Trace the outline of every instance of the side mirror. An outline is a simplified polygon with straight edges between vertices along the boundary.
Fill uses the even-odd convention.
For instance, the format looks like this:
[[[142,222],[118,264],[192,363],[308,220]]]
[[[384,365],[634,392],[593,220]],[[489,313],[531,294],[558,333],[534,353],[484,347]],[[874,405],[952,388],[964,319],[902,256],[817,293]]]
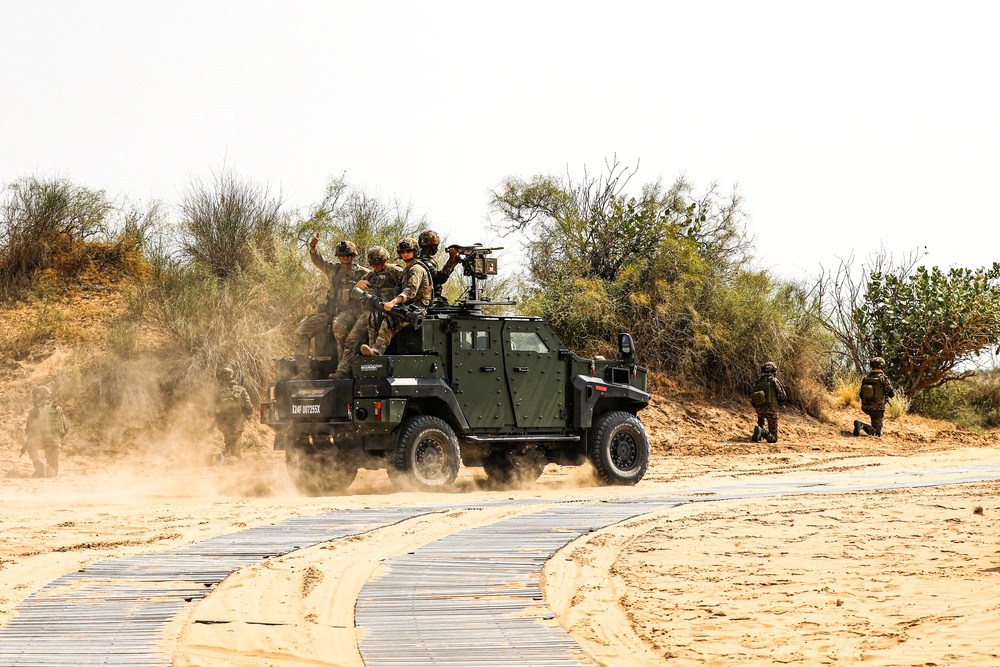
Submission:
[[[618,333],[618,344],[620,360],[624,363],[630,364],[634,362],[634,343],[630,334],[626,333]]]

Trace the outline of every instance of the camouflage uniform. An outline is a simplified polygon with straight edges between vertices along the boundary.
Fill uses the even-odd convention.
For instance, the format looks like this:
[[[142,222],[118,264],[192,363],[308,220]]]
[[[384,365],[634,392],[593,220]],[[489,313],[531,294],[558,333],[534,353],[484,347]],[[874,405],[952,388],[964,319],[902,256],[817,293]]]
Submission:
[[[779,418],[778,403],[784,402],[787,397],[786,390],[776,377],[777,367],[771,361],[761,366],[761,372],[754,388],[754,392],[761,391],[765,392],[765,402],[761,404],[751,402],[755,409],[757,416],[757,423],[752,440],[756,442],[762,438],[771,443],[778,442],[778,422]],[[773,389],[773,394],[767,390],[768,385]]]
[[[377,338],[376,329],[388,316],[385,312],[379,313],[370,310],[367,316],[359,316],[344,341],[344,350],[337,368],[330,378],[350,378],[352,361],[361,345]],[[400,292],[404,270],[402,266],[388,263],[388,255],[384,248],[377,246],[369,251],[369,262],[374,265],[378,263],[373,258],[382,259],[383,253],[385,262],[381,271],[372,271],[367,277],[368,285],[367,292],[376,295],[384,302],[390,301]]]
[[[238,384],[232,377],[231,371],[225,370],[220,372],[222,384],[215,395],[215,418],[213,424],[222,433],[225,445],[222,455],[224,459],[234,458],[238,459],[242,458],[242,436],[246,420],[253,412],[253,407],[246,389]]]
[[[29,411],[25,426],[25,448],[34,466],[34,477],[54,477],[58,475],[60,450],[68,428],[62,408],[50,400],[48,389],[39,386],[33,393],[34,407]],[[42,456],[44,451],[44,461]]]
[[[416,256],[416,243],[414,239],[404,239],[399,243],[400,248],[412,247],[414,254],[414,258],[408,262],[401,277],[401,289],[396,298],[400,298],[400,303],[408,303],[425,308],[429,306],[433,297],[433,287],[428,269]],[[409,323],[394,321],[387,314],[373,340],[370,333],[370,344],[362,346],[362,353],[369,355],[379,355],[383,354],[393,336]]]
[[[443,287],[452,274],[459,261],[457,257],[450,257],[444,266],[439,269],[436,261],[433,256],[437,251],[441,239],[434,231],[426,230],[419,235],[418,241],[419,251],[417,259],[423,263],[429,272],[433,289],[432,302],[436,305],[448,305],[443,296]]]
[[[885,361],[875,357],[872,361],[872,368],[862,381],[862,388],[859,392],[862,411],[870,417],[871,424],[866,424],[858,420],[854,421],[854,435],[859,436],[862,431],[869,435],[881,437],[883,429],[886,399],[894,397],[894,390],[883,369]],[[865,383],[881,385],[881,395],[868,398],[864,396]]]
[[[330,327],[337,342],[339,360],[342,355],[347,336],[361,313],[361,303],[351,296],[351,291],[358,281],[367,277],[370,271],[354,262],[345,267],[341,262],[329,262],[312,246],[310,250],[310,260],[330,278],[330,285],[325,302],[318,305],[316,312],[301,321],[295,333],[297,341],[295,356],[300,374],[308,374],[309,345],[312,338]],[[349,255],[356,255],[354,244],[343,240],[338,247],[338,256],[349,256],[341,252],[342,248],[351,251]]]

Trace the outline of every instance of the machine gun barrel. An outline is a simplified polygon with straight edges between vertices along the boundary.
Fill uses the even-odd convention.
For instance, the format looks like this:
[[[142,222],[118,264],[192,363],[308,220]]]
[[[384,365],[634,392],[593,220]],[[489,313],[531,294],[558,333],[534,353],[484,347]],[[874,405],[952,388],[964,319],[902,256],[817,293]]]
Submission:
[[[425,315],[425,310],[411,304],[398,304],[388,311],[384,309],[385,303],[377,296],[361,290],[358,286],[352,289],[352,294],[367,304],[374,312],[379,313],[410,324],[415,330],[421,328]]]

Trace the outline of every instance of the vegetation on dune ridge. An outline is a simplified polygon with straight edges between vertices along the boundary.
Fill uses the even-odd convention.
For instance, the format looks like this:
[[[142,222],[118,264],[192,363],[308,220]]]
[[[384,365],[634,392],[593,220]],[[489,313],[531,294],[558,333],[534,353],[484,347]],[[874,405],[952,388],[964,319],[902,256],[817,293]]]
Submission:
[[[497,296],[516,295],[519,313],[545,316],[568,346],[581,353],[613,356],[617,331],[630,331],[637,341],[639,362],[651,368],[653,385],[694,387],[718,401],[744,401],[763,360],[776,361],[794,404],[813,416],[822,416],[832,391],[837,405],[854,405],[857,379],[872,354],[886,355],[889,374],[910,403],[890,406],[893,416],[910,411],[950,419],[980,430],[1000,425],[1000,386],[991,375],[970,378],[971,361],[1000,341],[1000,268],[942,271],[918,265],[919,256],[894,265],[883,252],[857,271],[849,262],[810,285],[783,280],[757,266],[741,195],[711,186],[700,192],[682,178],[667,186],[657,180],[632,188],[634,171],[613,160],[601,175],[510,177],[499,184],[490,195],[494,231],[523,237],[526,262],[522,272],[487,284]],[[77,346],[76,367],[56,378],[73,417],[167,428],[188,420],[211,387],[215,367],[231,365],[256,402],[271,378],[272,360],[290,353],[293,329],[325,293],[324,282],[305,257],[308,240],[318,232],[324,255],[342,238],[355,240],[362,255],[376,243],[392,250],[397,240],[434,226],[408,203],[373,195],[350,185],[343,174],[331,179],[318,204],[293,212],[269,188],[224,169],[211,179],[191,181],[175,210],[155,202],[143,208],[60,178],[27,177],[5,186],[0,204],[0,300],[8,313],[0,340],[6,373],[56,341]],[[95,304],[85,316],[73,303],[83,297]],[[74,409],[72,395],[86,396],[87,410]]]

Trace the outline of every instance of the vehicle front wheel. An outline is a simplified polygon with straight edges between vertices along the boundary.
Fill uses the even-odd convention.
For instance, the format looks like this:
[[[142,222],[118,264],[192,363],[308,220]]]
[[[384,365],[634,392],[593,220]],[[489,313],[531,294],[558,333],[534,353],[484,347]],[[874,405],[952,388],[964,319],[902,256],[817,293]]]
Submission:
[[[426,489],[439,489],[450,485],[455,481],[461,465],[461,460],[458,440],[452,428],[442,419],[427,415],[420,415],[407,420],[402,424],[394,456],[387,464],[390,478],[398,486],[405,486],[408,481]]]
[[[595,469],[599,482],[604,485],[633,485],[639,482],[645,474],[650,459],[650,447],[648,437],[641,421],[632,413],[616,411],[606,413],[600,416],[590,431],[588,441],[588,457]]]

